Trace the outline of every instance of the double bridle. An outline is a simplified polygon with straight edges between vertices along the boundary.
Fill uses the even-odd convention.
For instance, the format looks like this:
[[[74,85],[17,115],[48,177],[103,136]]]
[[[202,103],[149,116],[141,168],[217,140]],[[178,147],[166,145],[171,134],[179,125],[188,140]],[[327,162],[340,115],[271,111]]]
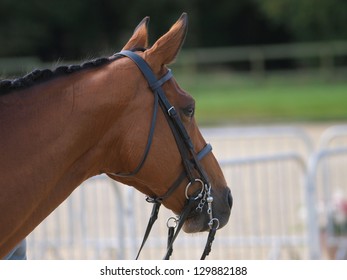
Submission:
[[[141,169],[149,153],[153,138],[157,116],[158,107],[160,106],[163,111],[175,139],[179,151],[181,155],[184,170],[173,183],[165,194],[159,197],[146,197],[147,202],[153,203],[151,215],[140,247],[136,258],[137,260],[143,247],[158,216],[159,209],[163,201],[171,195],[187,177],[189,181],[185,189],[186,202],[181,214],[177,217],[172,217],[167,220],[168,231],[168,237],[167,252],[163,259],[169,259],[173,250],[173,244],[184,223],[195,207],[196,212],[201,213],[207,201],[207,213],[210,219],[208,225],[210,229],[205,247],[201,259],[205,259],[211,250],[212,243],[216,232],[219,226],[219,220],[213,217],[212,208],[213,198],[211,194],[211,185],[206,173],[199,162],[212,150],[211,144],[207,144],[200,152],[196,153],[192,142],[174,106],[172,106],[168,100],[162,87],[163,84],[172,78],[172,73],[170,69],[162,78],[157,79],[147,62],[133,51],[124,50],[114,55],[116,57],[128,57],[136,64],[146,79],[154,95],[154,107],[148,139],[142,158],[136,168],[131,173],[108,173],[119,177],[131,177],[137,174]],[[190,196],[189,191],[190,187],[197,182],[202,187],[197,192]],[[199,179],[194,176],[195,172],[199,173]]]

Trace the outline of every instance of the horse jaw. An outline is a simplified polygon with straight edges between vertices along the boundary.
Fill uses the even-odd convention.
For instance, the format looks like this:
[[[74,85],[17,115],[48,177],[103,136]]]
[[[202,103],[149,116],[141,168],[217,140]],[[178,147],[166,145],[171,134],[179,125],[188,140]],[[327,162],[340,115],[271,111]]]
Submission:
[[[196,233],[206,231],[209,229],[208,224],[208,222],[204,215],[200,215],[193,217],[186,220],[182,228],[184,232],[189,233]]]

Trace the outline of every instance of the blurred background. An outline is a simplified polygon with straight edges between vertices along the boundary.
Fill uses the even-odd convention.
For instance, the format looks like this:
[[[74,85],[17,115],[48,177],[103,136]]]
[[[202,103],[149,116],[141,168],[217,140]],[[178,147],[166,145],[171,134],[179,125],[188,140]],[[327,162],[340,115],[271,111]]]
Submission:
[[[0,0],[0,79],[6,79],[22,75],[36,68],[52,68],[61,64],[77,63],[97,57],[110,55],[120,50],[127,41],[137,24],[146,16],[152,17],[149,27],[151,43],[168,30],[183,11],[189,14],[189,29],[185,44],[173,68],[177,80],[197,101],[196,117],[207,140],[211,142],[233,192],[235,201],[232,217],[227,227],[221,230],[211,257],[217,259],[273,259],[347,258],[347,178],[345,170],[347,159],[347,0],[221,0],[217,1],[197,0],[161,0],[46,0]],[[103,177],[86,181],[87,188],[80,188],[29,237],[29,258],[134,258],[144,230],[147,217],[143,197],[132,189],[114,183]],[[178,240],[176,258],[197,258],[203,247],[204,237],[184,236]],[[162,226],[155,231],[143,258],[160,258],[165,244],[165,217]],[[133,209],[134,204],[141,209]]]
[[[150,33],[152,43],[174,23],[183,11],[189,13],[189,32],[181,55],[174,67],[181,85],[194,95],[198,102],[197,117],[200,123],[204,124],[272,121],[321,120],[344,120],[347,116],[346,104],[347,30],[347,2],[342,0],[251,0],[235,1],[221,0],[214,3],[206,0],[187,1],[183,0],[169,1],[147,0],[129,1],[115,0],[52,0],[43,2],[36,0],[19,1],[0,0],[0,77],[4,78],[28,72],[34,68],[49,67],[74,61],[82,61],[101,56],[107,56],[121,49],[141,19],[148,14],[151,18]]]

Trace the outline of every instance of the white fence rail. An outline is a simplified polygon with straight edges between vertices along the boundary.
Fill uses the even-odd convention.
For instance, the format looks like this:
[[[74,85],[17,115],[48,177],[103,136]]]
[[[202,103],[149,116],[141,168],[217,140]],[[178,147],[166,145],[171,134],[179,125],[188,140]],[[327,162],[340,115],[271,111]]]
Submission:
[[[183,49],[174,67],[186,69],[191,74],[201,66],[206,65],[210,66],[224,64],[229,64],[245,63],[249,65],[249,71],[259,77],[263,75],[267,70],[267,63],[273,61],[281,61],[285,60],[290,61],[296,66],[291,70],[296,72],[298,67],[303,69],[311,65],[311,68],[318,68],[323,73],[331,75],[336,73],[341,70],[345,73],[346,67],[347,41],[332,41],[330,42],[292,43],[286,44],[264,45],[251,46],[229,47],[201,48],[197,49]],[[11,75],[21,73],[25,73],[36,68],[50,68],[56,65],[56,62],[44,62],[36,57],[14,57],[12,58],[0,57],[0,75]],[[65,64],[75,63],[70,61]]]
[[[336,237],[332,229],[330,201],[334,189],[347,195],[347,173],[345,168],[347,161],[347,126],[340,126],[329,129],[323,136],[318,151],[314,152],[313,143],[308,135],[301,129],[289,127],[207,129],[203,131],[205,138],[213,145],[215,154],[219,160],[234,197],[234,204],[229,224],[218,233],[209,259],[306,259],[335,257],[344,258],[347,251],[347,242],[342,236]],[[98,176],[87,181],[81,186],[28,237],[28,258],[33,259],[133,259],[140,244],[152,206],[145,202],[143,195],[131,188],[116,183],[104,176]],[[142,254],[142,259],[161,259],[166,246],[166,219],[171,215],[170,211],[166,210],[161,213]],[[181,233],[174,246],[173,259],[195,259],[199,257],[203,249],[207,234],[190,235]],[[323,233],[319,226],[325,225]]]

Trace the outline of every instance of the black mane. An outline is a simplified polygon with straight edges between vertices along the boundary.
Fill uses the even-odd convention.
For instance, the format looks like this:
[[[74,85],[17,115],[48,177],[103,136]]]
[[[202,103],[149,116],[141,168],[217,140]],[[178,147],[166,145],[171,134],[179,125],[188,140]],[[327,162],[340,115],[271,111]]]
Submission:
[[[41,82],[47,81],[58,76],[65,75],[77,72],[81,70],[87,69],[94,68],[107,64],[115,60],[119,56],[112,56],[110,59],[105,57],[92,60],[85,62],[82,64],[78,65],[60,66],[53,70],[49,69],[45,69],[39,70],[37,69],[26,75],[22,77],[11,79],[0,80],[0,96],[13,91],[21,89],[25,89]]]

